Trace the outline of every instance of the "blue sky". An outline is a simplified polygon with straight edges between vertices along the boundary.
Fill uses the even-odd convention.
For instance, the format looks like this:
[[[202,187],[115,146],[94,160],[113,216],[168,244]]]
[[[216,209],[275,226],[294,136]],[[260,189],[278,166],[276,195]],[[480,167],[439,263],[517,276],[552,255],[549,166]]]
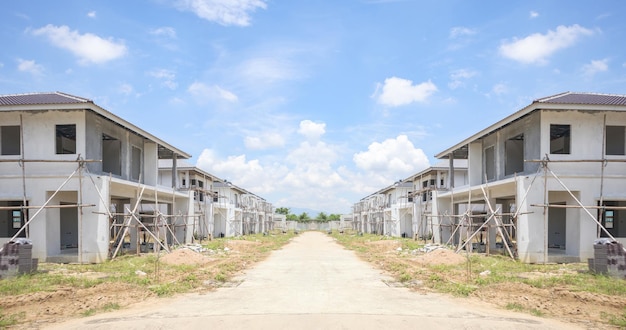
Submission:
[[[335,0],[331,1],[239,0],[29,1],[6,1],[0,14],[0,94],[60,91],[92,99],[99,105],[193,155],[192,164],[258,194],[278,206],[315,209],[332,213],[347,213],[357,200],[435,163],[433,155],[541,97],[568,91],[624,94],[626,85],[626,1],[453,1]]]

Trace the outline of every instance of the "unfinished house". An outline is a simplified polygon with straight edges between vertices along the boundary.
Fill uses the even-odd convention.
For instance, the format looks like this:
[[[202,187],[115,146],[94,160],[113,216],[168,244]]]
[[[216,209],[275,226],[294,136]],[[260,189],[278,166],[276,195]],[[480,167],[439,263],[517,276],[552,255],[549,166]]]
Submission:
[[[364,198],[353,206],[353,225],[354,229],[362,232],[376,234],[392,236],[396,237],[410,235],[411,225],[411,219],[413,199],[410,195],[413,188],[412,182],[400,180],[392,185],[384,188]]]
[[[177,191],[189,192],[193,199],[193,216],[191,229],[193,234],[193,238],[197,240],[210,239],[214,235],[213,204],[213,199],[214,195],[213,186],[213,182],[218,182],[221,180],[206,172],[183,160],[176,161],[175,168],[172,160],[167,159],[159,160],[159,166],[158,183],[164,186],[175,185]],[[174,177],[172,173],[176,174]]]
[[[451,190],[433,192],[434,226],[440,226],[436,241],[457,244],[459,249],[484,246],[486,250],[500,250],[527,263],[562,262],[578,262],[594,256],[593,243],[599,237],[611,237],[626,243],[626,95],[612,95],[568,92],[535,100],[531,104],[436,155],[440,159],[466,159],[468,163],[468,183],[462,186],[456,185]]]
[[[172,189],[172,185],[158,186],[158,159],[190,158],[188,154],[109,112],[87,99],[57,92],[0,96],[0,204],[0,243],[16,237],[26,237],[32,240],[32,255],[42,261],[62,262],[99,263],[123,250],[139,251],[154,248],[166,248],[172,241],[187,242],[191,235],[190,206],[193,201],[189,192]]]
[[[433,219],[432,207],[434,191],[449,191],[455,184],[462,185],[467,185],[467,161],[463,159],[456,159],[452,165],[447,161],[440,162],[420,172],[408,177],[404,181],[413,183],[413,188],[409,194],[409,201],[411,205],[404,216],[401,226],[402,232],[406,233],[405,237],[412,237],[427,240],[431,239],[435,230],[432,219]],[[455,173],[451,177],[449,173]],[[436,229],[440,229],[439,225]]]
[[[245,235],[266,232],[274,229],[273,214],[273,205],[264,199],[237,186],[226,180],[213,183],[213,213],[214,224],[213,233],[214,237],[228,237]]]
[[[463,184],[467,184],[467,160],[457,159],[452,167],[446,160],[384,188],[364,198],[353,206],[353,217],[351,225],[352,229],[363,232],[399,237],[412,237],[426,239],[431,238],[433,230],[432,211],[433,190],[445,191],[456,182]],[[454,175],[450,178],[451,169]]]

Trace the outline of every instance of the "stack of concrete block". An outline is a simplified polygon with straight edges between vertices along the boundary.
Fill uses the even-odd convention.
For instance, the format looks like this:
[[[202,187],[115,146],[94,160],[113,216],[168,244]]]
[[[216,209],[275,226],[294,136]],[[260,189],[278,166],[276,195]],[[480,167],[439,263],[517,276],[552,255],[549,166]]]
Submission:
[[[32,244],[25,241],[19,241],[17,242],[11,242],[5,243],[0,253],[0,278],[7,278],[16,276],[18,274],[30,273],[36,271],[38,266],[38,260],[32,258]]]
[[[19,260],[19,252],[17,244],[9,243],[5,243],[1,252],[0,253],[0,279],[8,278],[16,276],[18,274]]]
[[[607,264],[608,274],[613,277],[616,277],[626,279],[626,251],[621,243],[617,242],[612,243],[607,245]]]
[[[608,245],[600,243],[598,244],[594,244],[594,258],[588,260],[588,263],[590,271],[600,274],[608,274],[608,266],[607,257]]]

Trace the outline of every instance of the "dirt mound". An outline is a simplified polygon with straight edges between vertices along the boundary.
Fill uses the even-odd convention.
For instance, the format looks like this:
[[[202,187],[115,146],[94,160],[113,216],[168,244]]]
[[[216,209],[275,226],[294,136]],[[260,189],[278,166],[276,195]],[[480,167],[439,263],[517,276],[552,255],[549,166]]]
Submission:
[[[417,257],[416,260],[420,263],[428,265],[452,265],[461,263],[466,261],[466,258],[462,255],[458,254],[451,250],[447,249],[437,249]]]
[[[393,240],[378,240],[380,241],[376,241],[366,242],[366,244],[374,246],[380,251],[386,252],[389,251],[394,251],[401,247],[401,243],[399,241]]]
[[[251,250],[255,249],[255,247],[262,243],[254,241],[238,240],[231,240],[226,242],[225,243],[225,247],[233,251],[242,252],[248,252]]]
[[[160,258],[160,261],[172,265],[200,265],[208,263],[210,260],[210,258],[199,253],[186,248],[182,248],[173,251]]]

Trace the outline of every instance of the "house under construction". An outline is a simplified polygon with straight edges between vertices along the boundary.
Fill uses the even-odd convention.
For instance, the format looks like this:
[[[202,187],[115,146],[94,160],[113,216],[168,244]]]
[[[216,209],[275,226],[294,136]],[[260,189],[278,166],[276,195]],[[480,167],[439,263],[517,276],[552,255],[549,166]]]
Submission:
[[[578,262],[594,256],[593,241],[600,237],[609,237],[626,244],[626,118],[626,95],[615,95],[568,92],[535,100],[529,105],[436,155],[437,159],[449,161],[449,173],[456,173],[459,159],[467,162],[467,180],[463,184],[454,181],[454,175],[447,175],[447,189],[432,189],[427,197],[431,202],[428,216],[432,229],[432,238],[435,242],[456,245],[458,250],[477,248],[481,251],[498,251],[528,263],[563,262]]]
[[[192,156],[104,109],[90,100],[58,92],[0,96],[0,243],[19,237],[27,237],[33,242],[32,255],[42,261],[63,262],[98,263],[125,251],[144,252],[155,250],[168,250],[171,245],[189,243],[196,235],[204,236],[211,232],[207,209],[198,208],[196,189],[181,189],[179,176],[175,175],[165,182],[159,172],[164,170],[159,161],[168,160],[173,172],[177,172],[177,162]]]

